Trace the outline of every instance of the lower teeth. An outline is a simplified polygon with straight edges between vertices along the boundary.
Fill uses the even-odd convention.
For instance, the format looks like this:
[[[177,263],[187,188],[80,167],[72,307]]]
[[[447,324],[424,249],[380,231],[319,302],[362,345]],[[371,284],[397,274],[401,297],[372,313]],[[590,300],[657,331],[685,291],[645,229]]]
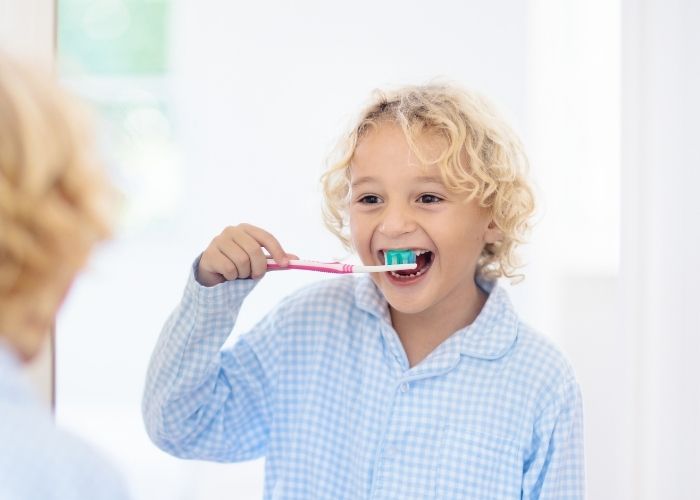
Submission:
[[[426,267],[414,274],[405,275],[401,275],[393,271],[390,271],[391,275],[397,278],[402,279],[407,279],[416,277],[422,275],[427,269],[427,267]]]

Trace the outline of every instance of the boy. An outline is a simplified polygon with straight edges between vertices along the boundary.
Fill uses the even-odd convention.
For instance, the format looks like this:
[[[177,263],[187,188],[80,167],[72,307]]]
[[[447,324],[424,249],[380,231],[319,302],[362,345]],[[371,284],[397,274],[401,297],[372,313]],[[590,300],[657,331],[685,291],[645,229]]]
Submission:
[[[35,357],[48,336],[56,314],[75,276],[85,263],[93,246],[109,235],[110,225],[102,208],[112,193],[95,162],[83,119],[75,106],[48,77],[37,76],[0,54],[0,497],[4,500],[118,500],[127,498],[123,482],[99,456],[79,440],[56,429],[49,413],[37,399],[21,370],[21,365]]]
[[[286,299],[231,348],[222,349],[245,297],[267,270],[265,250],[283,267],[291,257],[268,232],[246,223],[224,229],[195,262],[182,302],[166,323],[151,360],[144,399],[144,415],[149,435],[162,449],[181,457],[230,462],[266,456],[265,498],[358,498],[583,499],[582,419],[580,394],[572,370],[557,349],[519,320],[504,290],[495,283],[499,276],[516,277],[514,247],[522,240],[535,204],[526,177],[527,163],[517,137],[480,97],[451,86],[430,85],[403,88],[389,94],[378,93],[340,144],[337,160],[323,176],[327,226],[368,265],[381,265],[388,250],[411,249],[417,256],[417,269],[362,278],[345,277],[310,285]]]

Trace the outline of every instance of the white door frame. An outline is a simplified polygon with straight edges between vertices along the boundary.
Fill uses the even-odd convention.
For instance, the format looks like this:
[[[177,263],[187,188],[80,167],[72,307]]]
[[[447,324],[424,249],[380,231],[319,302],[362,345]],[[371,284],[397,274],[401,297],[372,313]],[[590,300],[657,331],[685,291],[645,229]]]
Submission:
[[[0,50],[30,64],[53,71],[56,51],[56,0],[0,0]],[[55,326],[51,326],[51,333],[37,358],[27,368],[27,374],[36,387],[42,400],[53,409],[55,408]]]

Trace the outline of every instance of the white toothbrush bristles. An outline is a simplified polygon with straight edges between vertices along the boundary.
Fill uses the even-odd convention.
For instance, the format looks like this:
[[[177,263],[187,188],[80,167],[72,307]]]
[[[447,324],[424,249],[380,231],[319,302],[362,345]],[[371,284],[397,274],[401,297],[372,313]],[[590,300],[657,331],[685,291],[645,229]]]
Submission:
[[[410,270],[418,268],[416,263],[411,264],[395,264],[391,265],[369,266],[359,266],[357,265],[353,267],[353,272],[358,273],[386,272],[389,271]]]

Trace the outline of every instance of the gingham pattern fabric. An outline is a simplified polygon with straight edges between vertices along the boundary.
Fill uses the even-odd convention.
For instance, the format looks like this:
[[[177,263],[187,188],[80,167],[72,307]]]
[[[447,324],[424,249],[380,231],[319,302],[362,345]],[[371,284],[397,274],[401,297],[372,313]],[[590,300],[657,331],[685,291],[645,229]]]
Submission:
[[[17,359],[7,346],[0,342],[0,500],[122,500],[127,498],[124,484],[119,476],[110,468],[106,462],[79,440],[56,429],[48,412],[36,398],[28,382],[24,379]]]
[[[192,271],[182,300],[164,326],[149,367],[143,403],[144,418],[149,435],[160,448],[179,457],[234,462],[265,456],[265,499],[580,499],[585,496],[581,396],[570,366],[552,344],[519,321],[504,290],[493,283],[479,283],[491,295],[474,323],[455,333],[412,369],[390,320],[387,303],[369,277],[346,276],[322,281],[292,294],[232,346],[222,347],[231,331],[241,304],[256,282],[247,280],[228,282],[209,288],[198,285]]]

